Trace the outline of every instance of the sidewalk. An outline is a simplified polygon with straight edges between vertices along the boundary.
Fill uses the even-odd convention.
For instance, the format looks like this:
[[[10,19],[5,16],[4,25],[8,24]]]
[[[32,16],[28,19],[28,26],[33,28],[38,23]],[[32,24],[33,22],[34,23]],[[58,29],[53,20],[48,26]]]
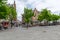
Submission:
[[[0,40],[60,40],[60,25],[56,25],[58,26],[49,26],[37,27],[39,26],[35,27],[29,27],[28,29],[20,27],[15,27],[11,29],[1,32],[0,33]]]

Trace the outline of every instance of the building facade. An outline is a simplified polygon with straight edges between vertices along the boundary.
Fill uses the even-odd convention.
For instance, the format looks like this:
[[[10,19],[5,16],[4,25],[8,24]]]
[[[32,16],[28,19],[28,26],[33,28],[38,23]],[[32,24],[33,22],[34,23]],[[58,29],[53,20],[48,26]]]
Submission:
[[[32,21],[37,21],[39,13],[39,12],[36,8],[32,11],[34,12],[34,16],[32,16]]]

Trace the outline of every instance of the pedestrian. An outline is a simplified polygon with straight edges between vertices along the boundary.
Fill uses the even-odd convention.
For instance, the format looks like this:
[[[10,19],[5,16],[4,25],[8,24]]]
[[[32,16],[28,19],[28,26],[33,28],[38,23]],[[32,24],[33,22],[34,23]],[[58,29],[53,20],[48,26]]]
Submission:
[[[4,30],[8,29],[8,22],[3,22],[2,24],[4,29],[6,29]]]
[[[0,30],[2,30],[2,24],[0,22]]]

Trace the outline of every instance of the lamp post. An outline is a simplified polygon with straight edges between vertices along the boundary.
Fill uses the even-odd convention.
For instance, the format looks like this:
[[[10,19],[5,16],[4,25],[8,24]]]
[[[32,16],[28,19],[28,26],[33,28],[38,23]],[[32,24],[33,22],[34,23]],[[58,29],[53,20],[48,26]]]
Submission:
[[[10,13],[9,17],[11,26],[12,29],[12,18],[13,20],[12,12],[11,12]],[[11,9],[13,6],[9,4],[10,10],[10,11],[12,11],[12,9]]]
[[[12,27],[12,18],[13,18],[11,14],[10,15],[10,19],[11,29]]]

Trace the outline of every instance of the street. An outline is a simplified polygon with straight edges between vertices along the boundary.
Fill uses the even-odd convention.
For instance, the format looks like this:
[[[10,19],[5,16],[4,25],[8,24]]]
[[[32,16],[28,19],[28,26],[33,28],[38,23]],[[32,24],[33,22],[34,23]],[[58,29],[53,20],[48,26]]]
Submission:
[[[15,27],[11,29],[3,30],[5,31],[0,31],[0,40],[60,40],[60,25],[55,25],[57,26],[46,26],[38,27],[40,26],[34,27],[29,27],[28,29],[26,28],[19,27]]]

